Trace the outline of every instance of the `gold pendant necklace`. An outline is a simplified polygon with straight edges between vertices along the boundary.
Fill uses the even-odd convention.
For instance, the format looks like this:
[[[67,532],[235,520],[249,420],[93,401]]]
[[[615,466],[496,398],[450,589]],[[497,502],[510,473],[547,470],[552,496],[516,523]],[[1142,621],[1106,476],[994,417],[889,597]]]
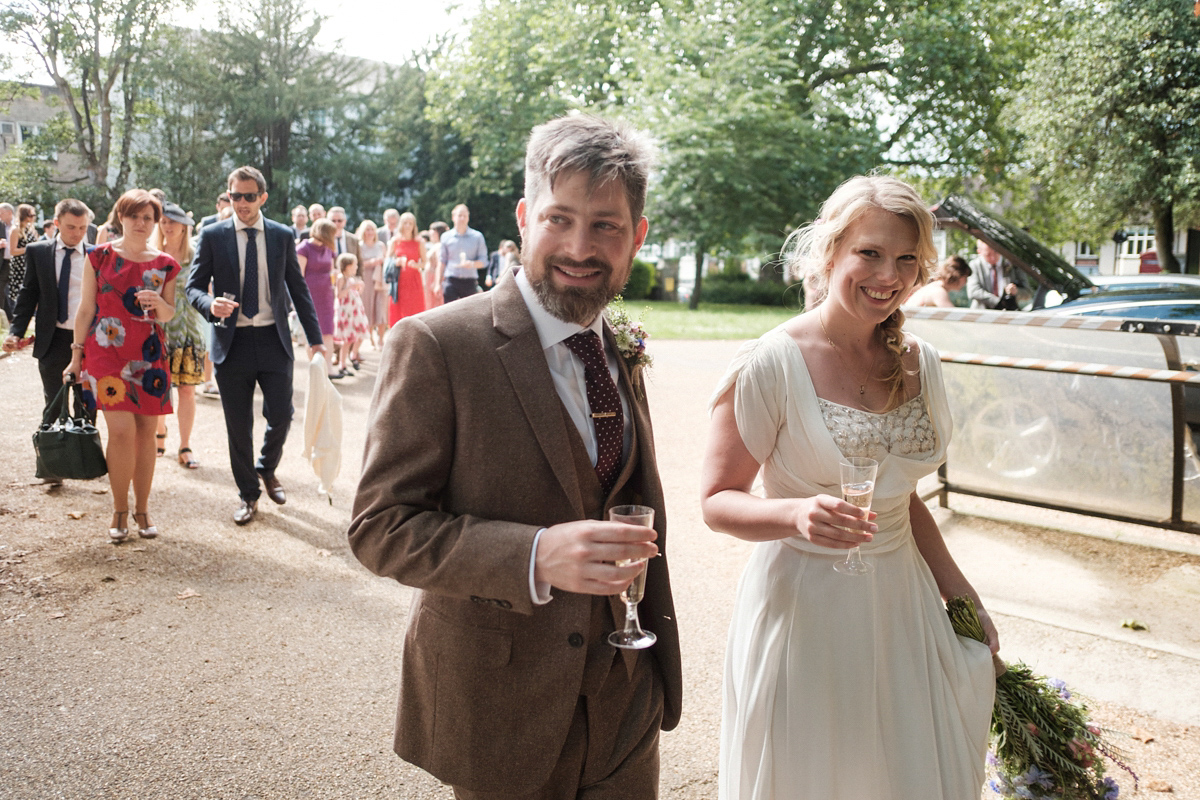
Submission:
[[[844,351],[833,341],[828,332],[823,317],[823,309],[818,310],[818,318],[820,326],[825,337],[830,346],[840,353]],[[859,385],[858,392],[861,398],[865,394],[866,384],[872,379],[878,360],[878,353],[877,353],[863,381]]]

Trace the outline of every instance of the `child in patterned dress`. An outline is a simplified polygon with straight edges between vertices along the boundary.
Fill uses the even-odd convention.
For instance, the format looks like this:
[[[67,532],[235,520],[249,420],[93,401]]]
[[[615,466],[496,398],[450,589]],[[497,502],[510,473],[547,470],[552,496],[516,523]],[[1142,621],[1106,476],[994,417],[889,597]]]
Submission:
[[[340,347],[341,376],[352,374],[346,367],[352,364],[354,371],[361,367],[358,350],[362,340],[369,335],[369,325],[361,297],[362,279],[357,276],[358,268],[358,260],[354,254],[344,253],[336,258],[336,303],[334,343]]]

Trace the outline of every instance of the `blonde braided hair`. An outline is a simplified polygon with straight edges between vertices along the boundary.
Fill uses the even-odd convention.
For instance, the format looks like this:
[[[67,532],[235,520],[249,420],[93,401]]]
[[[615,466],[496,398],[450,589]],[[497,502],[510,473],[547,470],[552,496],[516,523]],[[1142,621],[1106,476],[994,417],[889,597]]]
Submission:
[[[869,209],[876,208],[896,214],[913,222],[917,233],[918,286],[926,282],[937,257],[932,235],[935,219],[915,190],[906,183],[886,176],[856,176],[844,182],[823,204],[818,219],[793,233],[785,244],[784,257],[790,274],[800,276],[804,282],[806,309],[813,309],[826,299],[833,261],[848,229]],[[884,411],[893,409],[903,401],[905,373],[903,358],[906,351],[903,328],[905,316],[898,308],[877,327],[877,335],[890,356],[890,366],[883,380],[889,391]]]

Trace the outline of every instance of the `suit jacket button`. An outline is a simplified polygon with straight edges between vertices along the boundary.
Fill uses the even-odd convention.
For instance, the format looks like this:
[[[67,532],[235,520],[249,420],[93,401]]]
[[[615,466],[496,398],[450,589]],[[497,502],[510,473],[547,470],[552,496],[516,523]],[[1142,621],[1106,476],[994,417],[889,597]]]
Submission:
[[[583,646],[585,642],[584,636],[578,632],[573,632],[568,637],[568,642],[571,647],[575,648],[579,648]]]

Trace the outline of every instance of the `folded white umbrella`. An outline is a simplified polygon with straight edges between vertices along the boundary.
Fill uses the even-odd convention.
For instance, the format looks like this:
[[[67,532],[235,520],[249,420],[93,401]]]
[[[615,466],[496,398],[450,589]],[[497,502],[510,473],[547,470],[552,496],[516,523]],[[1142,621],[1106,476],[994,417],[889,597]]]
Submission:
[[[304,457],[309,460],[319,481],[319,493],[329,495],[333,482],[340,472],[342,431],[342,398],[328,376],[328,370],[324,356],[318,353],[310,363],[308,389],[305,410],[304,435]]]

